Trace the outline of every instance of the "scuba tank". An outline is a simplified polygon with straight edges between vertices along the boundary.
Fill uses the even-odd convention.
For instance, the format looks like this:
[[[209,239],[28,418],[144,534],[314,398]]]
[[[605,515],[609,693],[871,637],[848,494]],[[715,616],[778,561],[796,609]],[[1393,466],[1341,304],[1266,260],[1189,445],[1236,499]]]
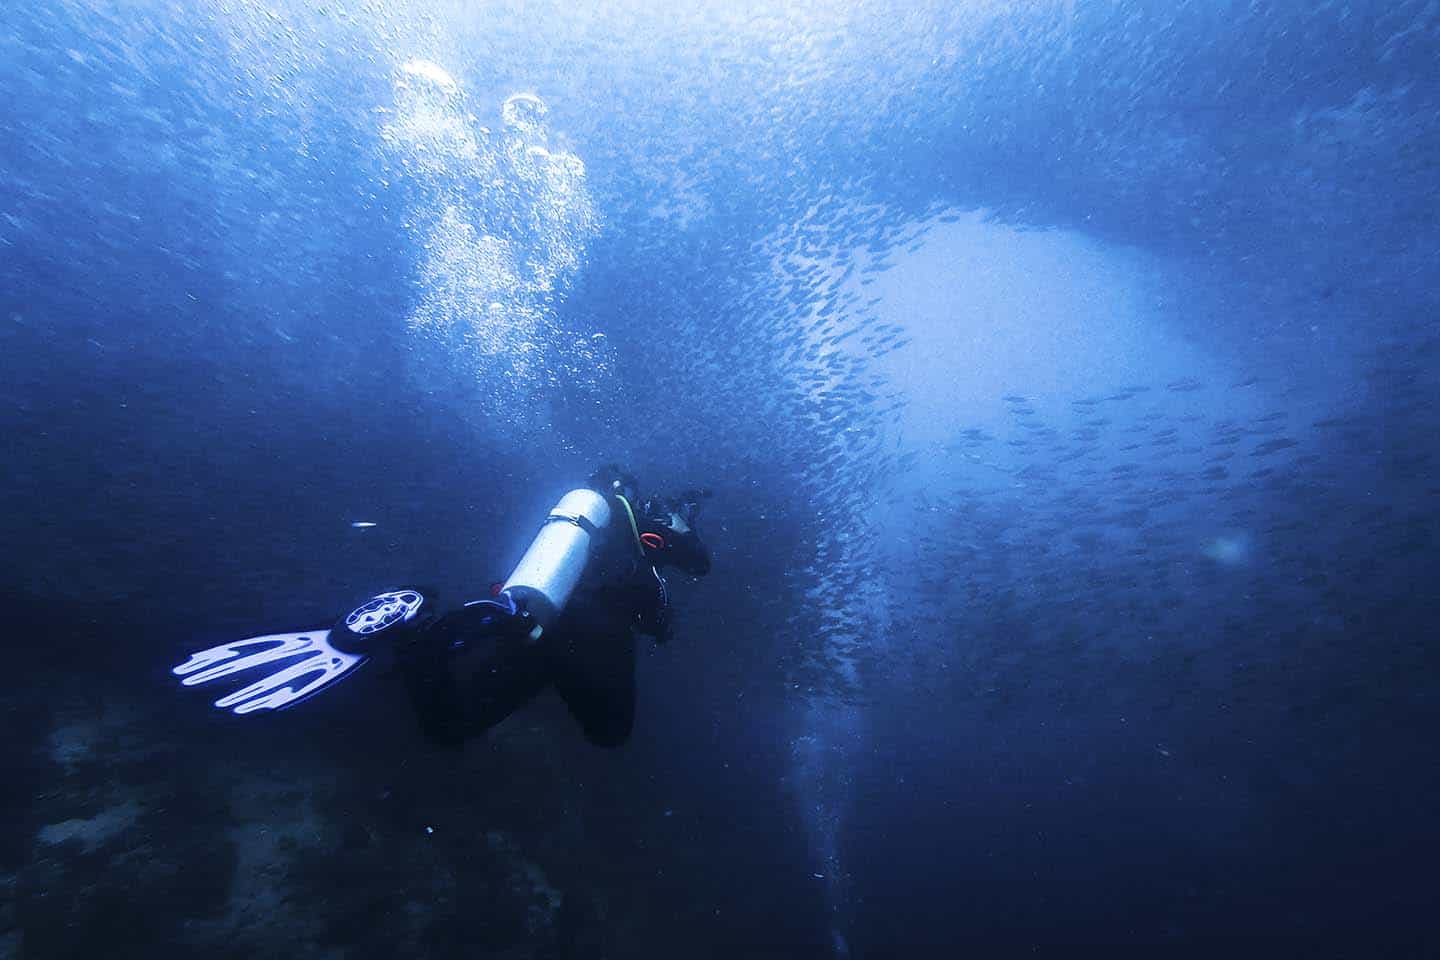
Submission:
[[[532,640],[554,623],[573,593],[611,522],[612,510],[606,498],[596,491],[582,488],[567,493],[549,513],[535,539],[501,588],[500,595],[511,601],[517,614],[535,620],[536,628],[531,632]]]

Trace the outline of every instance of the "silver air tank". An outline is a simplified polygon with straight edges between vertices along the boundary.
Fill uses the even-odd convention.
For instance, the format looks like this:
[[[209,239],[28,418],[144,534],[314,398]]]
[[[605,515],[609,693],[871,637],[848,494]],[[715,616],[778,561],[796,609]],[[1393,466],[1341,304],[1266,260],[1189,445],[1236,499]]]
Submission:
[[[549,628],[565,606],[584,573],[591,555],[610,524],[612,513],[610,504],[604,496],[590,489],[575,489],[566,494],[550,512],[538,534],[502,587],[515,601],[518,607],[532,616],[541,628]]]

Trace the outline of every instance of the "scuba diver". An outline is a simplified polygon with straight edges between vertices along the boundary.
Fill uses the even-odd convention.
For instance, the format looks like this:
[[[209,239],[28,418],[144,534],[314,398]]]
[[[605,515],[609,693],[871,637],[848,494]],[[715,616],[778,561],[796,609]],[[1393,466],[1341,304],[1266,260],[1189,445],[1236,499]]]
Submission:
[[[640,500],[636,478],[612,464],[599,468],[585,484],[561,497],[510,576],[488,596],[442,612],[432,592],[417,587],[382,592],[328,627],[251,638],[199,651],[172,670],[189,687],[267,665],[275,672],[214,702],[239,715],[288,707],[331,685],[371,658],[391,662],[401,673],[424,735],[434,743],[454,747],[494,726],[552,684],[592,744],[613,748],[629,738],[635,710],[635,636],[642,633],[663,644],[671,634],[668,585],[659,571],[672,566],[694,577],[708,574],[712,557],[694,527],[706,489]]]

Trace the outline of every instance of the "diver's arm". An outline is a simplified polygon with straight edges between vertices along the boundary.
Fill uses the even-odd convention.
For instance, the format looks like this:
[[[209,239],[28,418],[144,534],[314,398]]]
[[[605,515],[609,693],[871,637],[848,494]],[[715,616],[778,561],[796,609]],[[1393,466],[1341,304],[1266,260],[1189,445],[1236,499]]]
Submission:
[[[692,531],[688,536],[680,539],[674,546],[675,556],[672,562],[684,572],[691,576],[706,576],[711,570],[711,553],[707,545]]]
[[[696,527],[702,501],[711,495],[709,490],[696,489],[686,491],[676,498],[656,497],[646,501],[642,510],[640,538],[645,549],[646,559],[657,567],[672,566],[691,576],[703,576],[709,573],[711,565],[711,552],[698,535]]]
[[[692,529],[679,530],[669,525],[650,520],[647,524],[646,532],[651,535],[644,538],[646,546],[646,558],[658,568],[668,566],[674,567],[691,576],[703,576],[709,573],[711,566],[711,554],[709,548]]]
[[[637,631],[651,637],[658,643],[668,643],[672,634],[668,587],[656,569],[652,566],[641,571],[634,586],[635,602],[634,626]]]

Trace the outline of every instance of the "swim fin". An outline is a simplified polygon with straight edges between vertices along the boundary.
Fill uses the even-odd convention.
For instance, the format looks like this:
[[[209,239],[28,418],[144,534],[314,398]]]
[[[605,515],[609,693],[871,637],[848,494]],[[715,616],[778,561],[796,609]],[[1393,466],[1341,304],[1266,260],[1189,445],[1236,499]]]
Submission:
[[[184,686],[196,686],[271,663],[283,665],[277,671],[215,701],[214,706],[242,715],[261,709],[279,709],[304,699],[345,676],[365,661],[365,657],[341,652],[329,645],[330,629],[322,629],[256,637],[217,646],[192,654],[187,661],[172,669]]]
[[[418,616],[429,601],[419,590],[403,589],[379,594],[339,620],[333,627],[259,636],[215,646],[195,653],[171,670],[184,686],[197,686],[263,667],[269,667],[267,675],[213,702],[215,707],[241,715],[261,710],[278,710],[300,702],[352,674],[377,651],[379,634],[396,632],[426,619]]]

